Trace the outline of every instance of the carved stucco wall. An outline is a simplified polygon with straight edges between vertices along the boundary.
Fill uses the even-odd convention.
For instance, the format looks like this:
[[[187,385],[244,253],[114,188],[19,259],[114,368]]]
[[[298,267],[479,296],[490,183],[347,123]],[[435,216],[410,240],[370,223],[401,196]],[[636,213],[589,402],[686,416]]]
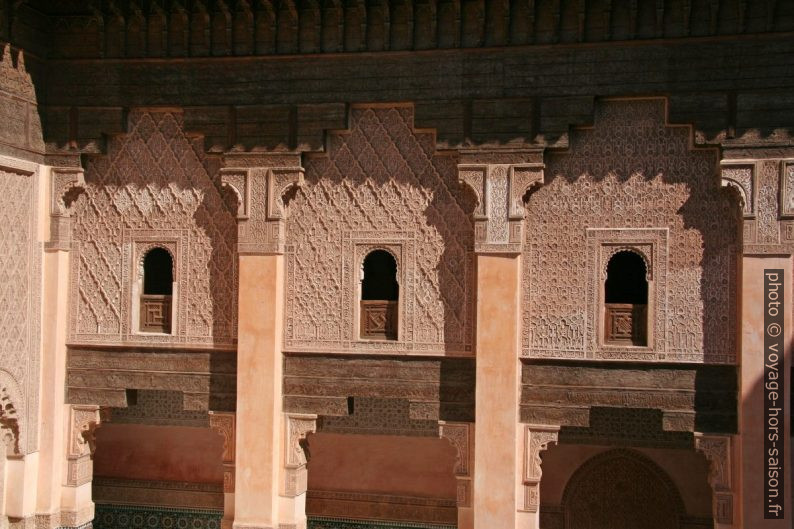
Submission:
[[[72,343],[168,343],[230,345],[236,340],[237,267],[235,250],[237,234],[236,223],[224,196],[220,194],[216,166],[204,155],[202,138],[185,135],[181,113],[168,111],[133,111],[129,117],[128,133],[111,138],[107,155],[93,157],[87,162],[85,174],[86,188],[75,204],[73,229],[71,337]],[[172,335],[134,334],[132,319],[132,284],[138,278],[141,256],[153,244],[161,244],[174,254],[177,311]]]
[[[26,170],[16,171],[11,163],[7,165],[0,158],[0,187],[4,191],[0,195],[0,283],[0,397],[2,408],[0,412],[0,425],[6,428],[0,434],[0,440],[10,433],[8,453],[24,454],[37,450],[37,431],[38,427],[41,269],[41,245],[36,239],[37,174]]]
[[[290,203],[287,225],[287,281],[285,331],[285,349],[292,351],[310,350],[452,352],[471,354],[472,344],[473,286],[473,230],[471,221],[472,199],[457,183],[456,156],[435,153],[434,133],[413,130],[413,108],[408,106],[352,108],[349,131],[329,133],[326,153],[306,158],[305,184]],[[382,247],[396,256],[400,289],[399,339],[395,341],[360,341],[356,335],[356,319],[361,262],[369,250]]]
[[[546,154],[546,185],[531,196],[527,206],[526,234],[523,264],[523,355],[528,357],[657,360],[720,363],[735,363],[735,336],[730,324],[735,321],[739,207],[735,198],[719,191],[716,150],[693,150],[690,146],[690,128],[667,126],[665,100],[605,100],[597,106],[593,128],[574,131],[568,151]],[[635,247],[650,254],[655,293],[654,344],[649,348],[603,347],[597,338],[601,283],[610,251],[604,244]]]

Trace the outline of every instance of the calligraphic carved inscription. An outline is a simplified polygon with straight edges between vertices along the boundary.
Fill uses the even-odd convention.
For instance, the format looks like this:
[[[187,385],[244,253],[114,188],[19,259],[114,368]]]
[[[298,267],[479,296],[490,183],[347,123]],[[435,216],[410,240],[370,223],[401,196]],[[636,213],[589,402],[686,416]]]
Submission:
[[[173,111],[141,111],[131,111],[127,133],[111,139],[107,155],[94,157],[87,162],[85,173],[85,192],[78,197],[73,207],[73,224],[71,336],[72,343],[169,343],[231,345],[236,341],[237,266],[235,257],[237,233],[234,208],[220,191],[221,184],[212,160],[204,155],[202,138],[185,135],[181,113]],[[167,242],[178,241],[179,251],[176,273],[176,315],[171,334],[134,332],[131,285],[138,277],[137,248],[143,243],[152,244],[161,239]]]
[[[738,233],[741,211],[737,196],[721,190],[717,151],[690,148],[690,128],[667,125],[664,100],[647,99],[643,100],[607,100],[597,104],[593,128],[574,131],[568,151],[546,154],[546,184],[531,195],[527,205],[523,267],[523,316],[522,355],[529,357],[631,360],[659,360],[732,364],[736,359],[736,340],[728,322],[735,321]],[[640,350],[631,347],[598,351],[595,333],[602,331],[592,324],[598,304],[582,304],[583,299],[595,300],[599,297],[592,282],[599,260],[594,259],[586,241],[589,229],[627,230],[627,235],[616,235],[616,243],[652,243],[656,267],[665,266],[664,289],[656,294],[656,314],[647,317],[655,326],[654,346]],[[647,235],[634,242],[631,230],[647,230]],[[654,237],[661,230],[669,232],[665,237]]]
[[[471,354],[473,309],[473,229],[471,217],[474,198],[458,184],[457,156],[436,154],[433,133],[413,130],[413,110],[411,106],[352,107],[349,130],[330,133],[325,153],[305,159],[305,183],[287,207],[287,282],[284,348],[289,351],[379,351]],[[382,246],[399,251],[402,257],[398,270],[400,287],[398,340],[361,340],[357,334],[356,307],[364,249]]]
[[[0,200],[0,268],[4,276],[0,284],[0,319],[3,323],[0,329],[0,388],[4,409],[0,414],[0,437],[9,437],[9,453],[23,455],[36,450],[38,436],[39,368],[41,268],[41,245],[36,240],[37,180],[36,167],[31,164],[19,164],[0,156],[0,184],[3,190]]]

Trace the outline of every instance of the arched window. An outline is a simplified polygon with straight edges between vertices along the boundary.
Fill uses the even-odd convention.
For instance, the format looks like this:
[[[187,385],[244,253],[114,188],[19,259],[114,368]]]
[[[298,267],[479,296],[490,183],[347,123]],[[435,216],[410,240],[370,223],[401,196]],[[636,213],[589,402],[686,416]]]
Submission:
[[[604,287],[605,311],[605,342],[613,344],[643,346],[647,345],[647,323],[648,283],[646,277],[646,265],[641,256],[632,251],[627,250],[619,252],[612,256],[607,266],[607,276]]]
[[[360,309],[360,333],[362,338],[397,340],[399,286],[397,279],[397,265],[393,256],[385,250],[374,250],[367,255],[363,262]]]
[[[170,253],[163,248],[155,247],[147,252],[143,260],[143,288],[140,303],[140,331],[148,332],[171,333],[171,315],[173,280],[173,261]]]

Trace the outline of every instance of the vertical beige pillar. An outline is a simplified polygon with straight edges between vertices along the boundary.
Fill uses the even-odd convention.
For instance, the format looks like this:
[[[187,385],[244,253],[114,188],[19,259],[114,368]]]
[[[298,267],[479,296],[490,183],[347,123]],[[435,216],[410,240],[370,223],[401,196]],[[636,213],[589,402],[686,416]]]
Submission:
[[[518,357],[520,282],[520,257],[500,255],[477,255],[477,334],[476,343],[477,365],[475,452],[476,471],[474,477],[473,505],[475,529],[498,528],[516,528],[518,503],[517,497],[519,437],[518,413],[520,364]]]
[[[470,188],[477,198],[477,204],[473,213],[475,251],[477,255],[476,356],[476,390],[474,450],[474,468],[472,509],[474,529],[509,529],[529,527],[537,513],[518,512],[525,511],[523,468],[524,453],[523,428],[519,423],[520,380],[521,366],[519,358],[521,282],[521,257],[525,210],[523,198],[529,189],[543,183],[542,155],[538,151],[482,152],[465,153],[458,167],[459,181]],[[522,157],[527,163],[514,163]]]
[[[283,255],[241,255],[239,259],[238,358],[237,387],[235,495],[235,509],[234,526],[240,528],[275,528],[278,521],[278,496],[279,488],[282,364],[281,346],[282,308],[284,270]]]
[[[42,327],[42,358],[40,442],[39,492],[37,500],[37,513],[48,519],[44,522],[47,528],[56,527],[60,524],[58,515],[61,507],[61,488],[64,481],[63,466],[65,447],[65,425],[68,418],[68,408],[65,404],[65,392],[54,388],[65,388],[66,346],[69,279],[69,253],[61,250],[48,250],[44,255],[43,275],[44,279],[44,293],[42,299],[48,300],[43,306],[43,321],[48,323]]]
[[[282,336],[283,324],[285,212],[283,197],[293,186],[302,185],[303,177],[299,153],[264,154],[258,155],[226,153],[221,174],[223,185],[237,197],[239,276],[237,368],[237,396],[234,474],[234,527],[238,529],[275,529],[281,527],[297,527],[293,524],[281,525],[281,514],[284,510],[284,425],[282,413]]]
[[[740,422],[741,466],[741,509],[744,529],[791,529],[794,518],[791,499],[792,495],[791,464],[793,455],[789,432],[791,377],[791,342],[794,335],[792,327],[792,311],[794,299],[794,278],[792,274],[792,260],[790,256],[745,256],[743,260],[742,282],[741,389]],[[765,498],[764,483],[767,477],[764,466],[765,460],[771,455],[765,452],[764,441],[765,424],[764,401],[764,312],[765,308],[764,273],[765,269],[783,269],[784,293],[784,369],[780,374],[785,381],[785,392],[781,396],[786,417],[785,427],[781,427],[778,446],[785,450],[784,467],[779,472],[780,482],[784,484],[784,496],[770,501]],[[771,502],[778,503],[784,509],[785,519],[765,519],[764,515]]]

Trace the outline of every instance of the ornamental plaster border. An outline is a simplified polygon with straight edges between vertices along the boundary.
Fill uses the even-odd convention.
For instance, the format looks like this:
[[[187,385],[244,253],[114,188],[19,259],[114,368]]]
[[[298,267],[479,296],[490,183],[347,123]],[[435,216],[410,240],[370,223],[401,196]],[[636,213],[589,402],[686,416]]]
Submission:
[[[628,359],[661,360],[669,359],[666,350],[667,273],[668,269],[668,250],[669,228],[586,228],[588,282],[587,286],[586,307],[585,354],[586,358],[606,360],[623,360]],[[608,346],[603,343],[603,310],[604,282],[606,278],[606,268],[610,258],[620,251],[631,251],[637,253],[646,262],[646,274],[649,284],[648,315],[648,346]]]
[[[124,253],[122,269],[122,335],[125,340],[161,343],[180,342],[184,340],[183,331],[186,327],[186,315],[187,300],[185,292],[187,292],[188,263],[185,257],[185,249],[189,247],[189,230],[153,230],[125,229],[122,234]],[[156,247],[166,250],[172,258],[172,277],[173,285],[171,315],[171,333],[143,333],[138,328],[139,323],[140,297],[143,286],[143,260],[147,252]]]

